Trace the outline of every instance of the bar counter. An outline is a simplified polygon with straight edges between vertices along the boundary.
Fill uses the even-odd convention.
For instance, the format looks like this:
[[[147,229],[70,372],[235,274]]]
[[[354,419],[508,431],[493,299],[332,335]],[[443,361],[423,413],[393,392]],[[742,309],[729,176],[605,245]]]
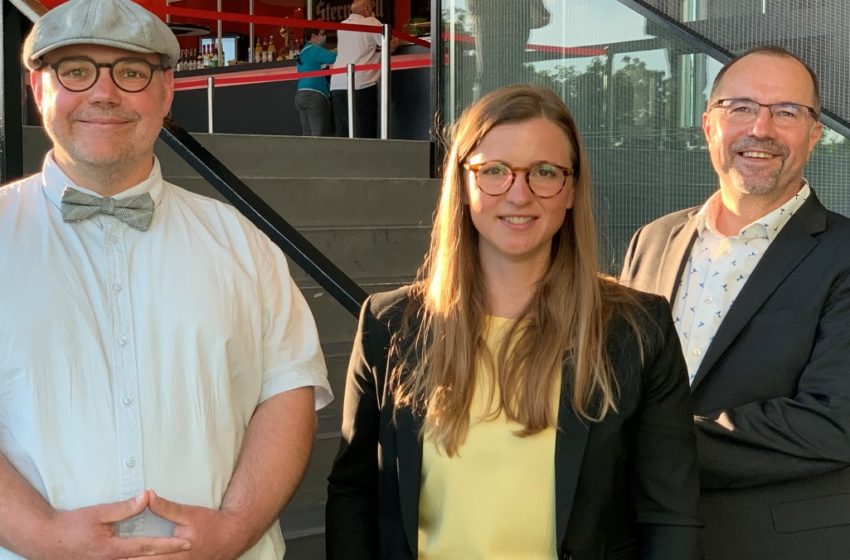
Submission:
[[[297,80],[287,78],[296,74],[294,59],[269,63],[254,63],[176,72],[175,77],[175,93],[171,117],[190,132],[207,132],[207,78],[212,75],[216,81],[213,106],[214,132],[256,134],[301,135],[300,122],[294,103]],[[430,55],[427,49],[414,45],[399,47],[390,60],[392,65],[390,137],[398,139],[427,140],[432,120],[430,97]],[[279,81],[267,81],[276,77]]]

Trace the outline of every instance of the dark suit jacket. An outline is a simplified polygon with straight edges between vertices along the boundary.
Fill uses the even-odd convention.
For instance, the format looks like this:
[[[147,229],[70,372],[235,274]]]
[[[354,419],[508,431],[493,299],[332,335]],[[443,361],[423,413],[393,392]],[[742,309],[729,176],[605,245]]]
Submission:
[[[706,525],[703,536],[708,560],[847,560],[850,556],[850,220],[824,209],[813,193],[773,241],[725,317],[698,370],[692,386],[702,486],[701,515]],[[636,232],[628,251],[621,280],[632,287],[673,298],[696,235],[695,208],[665,216]],[[731,429],[716,421],[721,414],[733,425]]]
[[[647,299],[645,324],[648,340],[644,365],[640,362],[638,345],[622,318],[616,319],[608,348],[621,389],[618,413],[611,413],[601,423],[582,422],[572,410],[569,397],[571,366],[564,366],[555,451],[557,540],[560,558],[579,560],[696,560],[699,521],[696,516],[698,484],[685,368],[667,304],[660,298]],[[421,462],[420,418],[408,408],[399,408],[396,423],[392,421],[395,404],[385,382],[395,363],[386,357],[391,335],[399,330],[402,311],[408,300],[407,289],[372,296],[364,305],[349,367],[344,406],[341,447],[329,479],[326,527],[328,559],[416,559]]]

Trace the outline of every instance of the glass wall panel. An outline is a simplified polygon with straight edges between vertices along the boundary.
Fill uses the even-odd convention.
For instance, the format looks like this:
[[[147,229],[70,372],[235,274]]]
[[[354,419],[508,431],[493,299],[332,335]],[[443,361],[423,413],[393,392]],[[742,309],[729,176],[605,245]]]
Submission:
[[[472,100],[500,85],[526,81],[555,89],[573,111],[585,139],[591,161],[605,268],[616,273],[631,234],[640,226],[664,213],[702,203],[717,188],[700,125],[711,83],[722,64],[702,51],[703,42],[687,40],[668,23],[704,29],[707,21],[723,21],[728,33],[765,35],[762,28],[728,23],[727,19],[763,17],[763,8],[777,19],[779,1],[655,0],[651,4],[665,16],[650,22],[636,10],[635,2],[616,0],[443,0],[441,14],[445,40],[441,114],[446,122],[453,120]],[[847,181],[850,148],[844,136],[831,130],[826,133],[806,172],[820,198],[832,209],[850,215]],[[805,19],[775,32],[790,36],[807,30]],[[737,53],[759,42],[755,37],[728,48]],[[825,107],[840,107],[847,99],[824,101]],[[833,42],[820,37],[819,44]],[[846,13],[850,22],[850,2]]]

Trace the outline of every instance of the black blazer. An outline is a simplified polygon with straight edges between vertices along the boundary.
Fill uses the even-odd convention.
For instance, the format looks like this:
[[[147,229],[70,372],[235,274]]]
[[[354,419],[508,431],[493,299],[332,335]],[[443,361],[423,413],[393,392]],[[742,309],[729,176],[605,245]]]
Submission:
[[[611,413],[600,423],[583,422],[572,410],[569,395],[572,366],[564,365],[555,450],[556,486],[556,521],[559,558],[577,560],[693,560],[697,558],[697,473],[685,368],[666,302],[659,298],[646,299],[645,329],[648,337],[644,365],[640,362],[638,345],[623,318],[616,317],[608,346],[621,391],[618,413]],[[421,463],[420,418],[408,408],[399,408],[396,423],[392,420],[395,405],[385,383],[395,363],[386,356],[391,335],[399,330],[402,311],[409,300],[407,288],[370,297],[363,307],[348,373],[344,406],[341,447],[329,478],[326,526],[327,557],[334,560],[385,559],[399,560],[417,558],[417,532]]]
[[[692,388],[702,487],[701,516],[706,524],[703,536],[707,560],[845,560],[850,558],[850,220],[826,210],[813,193],[774,239],[724,319],[697,372]],[[633,287],[672,299],[696,236],[695,208],[667,215],[637,231],[628,250],[622,280]],[[723,415],[727,422],[716,421]]]

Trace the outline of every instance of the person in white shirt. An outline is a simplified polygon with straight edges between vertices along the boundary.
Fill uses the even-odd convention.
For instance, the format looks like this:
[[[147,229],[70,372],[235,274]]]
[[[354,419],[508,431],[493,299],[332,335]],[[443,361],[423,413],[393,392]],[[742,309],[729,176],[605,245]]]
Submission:
[[[822,133],[821,106],[817,76],[799,57],[777,46],[755,48],[728,62],[715,79],[702,123],[719,188],[703,206],[669,214],[640,229],[632,238],[621,278],[632,287],[667,296],[689,369],[701,481],[700,515],[706,524],[703,534],[706,560],[783,560],[845,558],[850,550],[850,253],[850,219],[825,209],[802,172]]]
[[[4,270],[0,306],[0,558],[56,559],[162,557],[177,559],[280,560],[285,548],[277,517],[298,486],[308,461],[316,427],[315,410],[332,400],[314,319],[290,277],[283,253],[233,208],[165,182],[152,149],[173,98],[173,66],[179,58],[179,45],[167,25],[130,0],[72,0],[48,12],[35,25],[24,46],[24,62],[31,71],[30,84],[53,146],[40,173],[0,188],[0,267]]]
[[[376,33],[340,30],[337,34],[337,57],[333,68],[345,68],[350,64],[354,64],[356,70],[360,65],[380,64],[380,54],[377,49],[382,46],[381,23],[376,17],[373,0],[353,0],[350,17],[340,23],[348,24],[376,26]],[[380,69],[355,71],[354,125],[356,138],[376,138],[378,130],[378,83],[380,76]],[[348,125],[347,74],[335,74],[331,76],[330,85],[336,135],[340,137],[349,137]],[[399,41],[393,37],[390,46],[391,51],[395,51]]]

